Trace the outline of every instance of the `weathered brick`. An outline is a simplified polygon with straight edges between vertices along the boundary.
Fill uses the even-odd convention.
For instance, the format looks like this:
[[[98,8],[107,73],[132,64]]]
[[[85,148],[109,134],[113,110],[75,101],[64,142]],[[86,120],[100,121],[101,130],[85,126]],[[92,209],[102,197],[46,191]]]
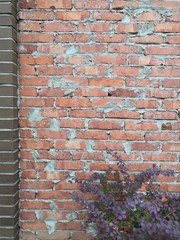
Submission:
[[[107,155],[107,150],[117,151],[117,157],[126,162],[131,172],[139,172],[149,167],[154,163],[161,164],[163,169],[170,168],[174,169],[176,173],[175,178],[161,177],[157,179],[162,184],[162,189],[174,192],[179,192],[179,178],[178,174],[180,170],[178,165],[180,148],[179,143],[179,94],[178,90],[180,86],[179,35],[179,2],[151,1],[146,2],[147,9],[141,9],[142,1],[96,0],[57,0],[19,0],[19,63],[20,67],[19,78],[20,112],[19,110],[20,138],[20,221],[21,229],[20,238],[28,240],[51,240],[80,239],[89,240],[93,237],[86,234],[80,223],[87,219],[81,205],[71,201],[71,193],[79,190],[79,185],[73,180],[86,179],[92,175],[93,171],[103,171],[109,168],[110,163],[113,168],[117,168],[115,156]],[[54,220],[56,231],[50,234],[46,219]],[[74,211],[78,214],[73,221],[70,220]],[[86,194],[86,198],[93,199],[91,195]],[[4,82],[7,77],[1,78]]]

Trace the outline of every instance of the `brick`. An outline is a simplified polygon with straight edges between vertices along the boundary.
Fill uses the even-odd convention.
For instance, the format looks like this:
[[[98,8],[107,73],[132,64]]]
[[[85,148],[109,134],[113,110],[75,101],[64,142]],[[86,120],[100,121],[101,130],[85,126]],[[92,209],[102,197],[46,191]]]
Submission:
[[[35,8],[35,1],[33,0],[26,1],[24,0],[20,0],[19,3],[19,7],[20,9],[24,9]]]
[[[85,127],[85,122],[82,120],[78,120],[74,119],[72,120],[69,119],[65,120],[60,120],[60,127],[63,128],[81,128],[81,129]]]
[[[111,132],[110,135],[110,139],[113,140],[113,139],[116,140],[120,140],[135,141],[140,141],[144,140],[144,135],[142,134],[137,133],[125,132]]]
[[[117,157],[123,161],[139,161],[140,159],[141,158],[139,153],[125,154],[127,153],[121,153],[117,154]],[[112,156],[111,158],[110,156],[110,160],[117,161],[116,157]]]
[[[43,130],[37,130],[37,134],[36,132],[38,138],[43,139],[51,138],[53,139],[57,138],[55,139],[61,138],[59,139],[64,139],[68,138],[68,131],[61,131],[55,132],[57,131]]]
[[[78,12],[57,12],[55,13],[55,17],[57,20],[70,21],[79,21],[84,20],[90,16],[90,13],[88,12],[80,12],[76,11]]]
[[[38,95],[44,97],[63,97],[65,95],[64,91],[60,89],[56,89],[44,88],[45,89],[40,89],[42,90],[38,91]]]
[[[101,99],[93,100],[91,104],[91,105],[93,108],[96,107],[102,107],[100,108],[108,107],[110,103],[110,109],[111,107],[111,105],[117,103],[117,104],[121,104],[124,102],[120,99],[116,98],[109,98],[111,99],[105,98],[107,99]]]
[[[180,79],[164,79],[162,83],[163,87],[168,88],[179,88],[180,86]]]
[[[155,143],[157,144],[145,143],[132,143],[131,145],[131,149],[134,151],[155,151],[159,150],[160,147],[159,144]]]
[[[55,147],[58,149],[65,149],[78,150],[82,150],[86,149],[86,146],[84,141],[74,140],[68,140],[66,141],[56,141]]]
[[[34,66],[20,66],[20,74],[25,76],[28,75],[35,76],[36,74],[36,70]]]
[[[140,163],[142,164],[130,164],[127,166],[129,171],[134,172],[139,172],[152,167],[152,165],[150,164],[144,163]]]
[[[108,170],[110,166],[109,165],[108,163],[102,163],[104,162],[99,163],[101,162],[97,162],[95,163],[91,163],[90,169],[93,171],[103,171]],[[115,169],[118,169],[118,166],[116,165],[112,165],[111,163],[111,167]]]
[[[134,53],[142,53],[142,48],[138,46],[126,45],[122,45],[110,44],[108,48],[109,53],[110,52],[114,52],[123,54]]]
[[[41,29],[41,25],[37,22],[33,21],[35,22],[20,22],[19,25],[19,30],[22,31],[30,31],[39,32]]]
[[[87,131],[83,132],[77,131],[76,134],[76,138],[81,139],[107,139],[108,137],[106,133],[104,132],[91,131]]]
[[[179,13],[175,13],[177,12],[173,13],[172,14],[170,17],[167,18],[171,21],[177,22],[175,21],[179,22],[180,21],[180,17]]]
[[[178,23],[160,23],[156,25],[155,28],[155,32],[170,33],[172,32],[173,33],[179,32],[180,31],[180,27]]]
[[[70,232],[58,231],[54,232],[56,233],[49,234],[48,232],[44,231],[40,232],[38,232],[38,239],[41,240],[67,240],[69,239],[71,235]]]
[[[91,86],[98,86],[111,87],[113,86],[117,87],[121,87],[123,83],[123,79],[119,78],[99,78],[95,79],[90,79],[89,84]]]
[[[67,202],[57,202],[56,205],[57,206],[59,210],[67,210],[71,211],[78,210],[82,210],[83,209],[81,205],[78,203],[73,202],[69,202],[65,201]]]
[[[81,43],[85,42],[85,43],[90,41],[90,39],[88,35],[86,34],[78,34],[74,33],[76,34],[62,34],[55,37],[55,41],[58,42],[69,42],[67,43],[72,42]]]
[[[40,98],[42,99],[38,98],[26,98],[25,100],[25,98],[21,100],[21,106],[28,107],[26,106],[37,107],[48,107],[53,106],[54,101],[53,99],[43,98],[45,99]]]
[[[20,237],[23,239],[30,240],[35,240],[36,236],[34,235],[36,234],[28,231],[25,231],[24,233],[23,229],[20,233]]]
[[[173,162],[177,160],[177,156],[175,154],[163,153],[159,154],[151,153],[150,154],[146,153],[144,154],[143,155],[143,159],[146,161],[150,161],[155,162],[153,161],[160,162]]]
[[[156,12],[143,12],[143,13],[137,16],[134,20],[139,21],[161,21],[162,19],[161,15]]]
[[[113,36],[107,35],[96,35],[95,39],[93,39],[97,42],[101,42],[108,43],[106,42],[115,43],[118,42],[116,43],[125,42],[127,40],[127,36],[124,34],[114,34]]]
[[[42,191],[38,193],[38,199],[68,199],[70,196],[71,195],[67,192],[56,191],[52,191],[46,192],[48,191],[42,192]]]
[[[134,37],[131,38],[131,41],[142,44],[149,44],[147,43],[152,44],[162,44],[163,42],[163,38],[161,36],[153,35],[147,35],[149,36]]]
[[[36,216],[35,213],[31,212],[21,212],[20,216],[21,214],[20,218],[21,217],[22,220],[36,220]]]
[[[59,1],[53,0],[36,0],[37,8],[41,8],[43,9],[45,8],[50,9],[48,8],[55,9],[71,9],[72,7],[72,0],[57,0]]]
[[[150,141],[178,141],[180,138],[180,134],[176,133],[172,133],[173,132],[169,133],[149,133],[145,134],[145,140]]]
[[[179,9],[180,5],[179,2],[175,1],[161,2],[163,1],[154,1],[154,7],[158,8],[156,9],[161,8],[162,9],[163,7],[163,9],[167,8],[168,10],[171,9],[173,10],[174,8],[175,10]]]
[[[179,55],[180,53],[180,49],[177,47],[162,47],[152,46],[148,46],[147,48],[146,46],[145,53],[148,54],[153,55],[151,54],[160,55]]]
[[[113,0],[112,7],[113,10],[121,10],[125,8],[127,6],[135,7],[135,8],[139,7],[140,3],[138,2],[129,2],[125,1]]]
[[[73,24],[67,23],[63,23],[59,24],[59,23],[54,22],[52,23],[42,23],[41,26],[40,30],[44,32],[75,32],[76,28],[77,27]]]
[[[133,131],[154,131],[158,130],[158,127],[156,123],[150,122],[142,122],[138,123],[130,122],[126,122],[125,126],[125,130],[130,131],[128,130]]]
[[[135,101],[137,100],[132,100],[131,103],[136,106],[136,108],[142,109],[144,108],[148,109],[146,108],[152,108],[150,109],[154,108],[158,108],[159,107],[159,103],[155,100],[143,100]]]
[[[165,100],[164,102],[163,100],[163,108],[170,109],[179,109],[180,107],[180,100],[172,101]]]
[[[20,197],[21,201],[23,199],[35,199],[35,192],[31,192],[23,190],[21,190],[20,193]]]
[[[21,55],[19,61],[21,65],[26,65],[24,64],[33,65],[38,65],[53,64],[53,57],[51,56],[42,56],[34,57],[30,55]]]
[[[107,67],[103,66],[80,66],[82,67],[78,67],[75,69],[75,73],[78,75],[104,75],[107,69]]]
[[[104,115],[101,113],[99,113],[93,110],[71,110],[70,112],[70,116],[73,117],[78,118],[82,117],[80,118],[92,118],[97,117],[101,117]]]
[[[33,135],[31,130],[25,130],[21,129],[20,132],[20,137],[25,138],[32,138]]]
[[[37,50],[37,46],[35,45],[21,44],[20,44],[19,48],[19,52],[20,54],[23,53],[27,54],[31,54]]]
[[[132,65],[136,65],[151,66],[161,66],[163,62],[161,62],[163,61],[159,59],[154,57],[146,56],[141,56],[139,57],[129,57],[128,62]]]
[[[21,172],[21,178],[24,179],[36,179],[36,171],[25,171]]]
[[[42,115],[44,117],[54,118],[61,117],[66,117],[67,115],[67,111],[65,110],[51,109],[44,110],[46,109],[42,110],[41,116]]]
[[[75,8],[78,9],[97,9],[102,10],[109,9],[110,7],[109,1],[107,0],[90,0],[92,1],[85,0],[83,1],[79,0],[75,0]]]
[[[42,11],[44,12],[40,11],[20,11],[19,14],[19,19],[28,20],[34,20],[38,21],[43,20],[53,20],[54,16],[54,13],[52,12],[47,11],[49,12]],[[35,3],[33,0],[32,2]],[[27,0],[26,2],[28,3]],[[28,1],[30,2],[32,1]]]
[[[45,45],[40,45],[37,50],[38,50],[39,53],[52,54],[57,54],[64,53],[65,51],[65,49],[60,45],[47,44]]]
[[[94,14],[93,12],[93,17],[95,20],[99,20],[112,21],[119,21],[123,19],[124,15],[125,14],[120,13],[110,12],[95,12]]]
[[[44,77],[45,78],[35,77],[22,77],[21,76],[20,81],[21,86],[47,86],[48,82],[48,78]]]
[[[121,111],[117,112],[119,111],[113,111],[109,113],[108,112],[106,116],[109,118],[120,118],[124,119],[122,118],[136,119],[140,118],[140,114],[139,113],[134,111],[135,112],[127,110],[125,110]]]
[[[46,75],[52,76],[57,75],[55,76],[60,75],[68,75],[72,74],[72,68],[71,66],[59,67],[55,67],[39,66],[38,69],[39,76],[48,76]]]
[[[159,82],[154,80],[152,81],[148,79],[144,78],[146,79],[135,79],[137,80],[131,79],[126,79],[125,84],[126,86],[131,87],[144,87],[146,86],[153,87],[155,88],[160,86]]]
[[[70,107],[68,108],[75,107],[79,108],[82,107],[87,107],[91,104],[90,103],[88,99],[72,99],[64,98],[62,99],[57,99],[56,101],[56,105],[59,107],[67,107],[65,108]]]
[[[46,230],[46,226],[44,222],[39,222],[35,221],[37,222],[22,222],[21,224],[21,228],[23,229],[32,230],[30,231],[35,230]]]
[[[27,33],[29,34],[20,34],[19,37],[19,41],[28,43],[31,42],[33,43],[36,42],[34,43],[38,42],[36,43],[43,42],[53,42],[54,37],[52,36],[54,35],[48,34],[31,34]]]
[[[58,190],[79,190],[79,184],[77,183],[64,182],[60,182],[58,183],[57,183],[55,187],[57,191]]]
[[[53,143],[52,141],[44,140],[40,141],[36,140],[22,140],[20,144],[21,144],[21,148],[37,149],[49,149],[53,147]]]
[[[93,236],[89,235],[79,232],[73,232],[73,235],[72,236],[74,240],[78,240],[81,239],[86,240],[90,240],[93,238],[91,237]]]
[[[91,97],[105,97],[109,94],[108,93],[98,88],[88,89],[82,88],[75,91],[75,96]]]
[[[152,119],[163,120],[161,119],[166,120],[174,120],[178,118],[177,114],[176,112],[160,111],[149,111],[145,113],[144,114],[144,118],[147,119]]]
[[[87,24],[80,23],[78,27],[78,31],[83,32],[109,32],[110,28],[110,24],[106,23],[101,23],[95,24],[97,23],[91,24],[89,24],[85,23]]]
[[[87,160],[103,160],[104,158],[104,157],[102,152],[94,151],[92,153],[88,152],[79,152],[75,151],[77,152],[73,152],[72,157],[74,160],[82,160],[80,159]]]
[[[166,39],[166,43],[173,44],[180,44],[180,36],[167,36]]]
[[[97,141],[96,143],[95,141],[94,148],[96,150],[106,150],[104,151],[108,150],[121,151],[124,149],[123,143],[122,145],[122,142],[106,141],[102,142],[104,141]]]
[[[68,176],[68,174],[61,172],[44,172],[40,171],[39,174],[39,175],[41,179],[50,180],[63,180],[67,178]]]
[[[51,189],[53,188],[53,183],[51,182],[40,182],[36,181],[38,182],[28,181],[21,181],[21,184],[20,185],[22,189]],[[39,208],[38,207],[38,205],[43,207],[44,208],[49,208],[49,203],[39,202],[35,203],[37,202],[28,202],[30,203],[25,202],[21,202],[21,207],[24,208],[29,208],[27,207],[31,208],[31,207],[35,209]]]
[[[80,230],[78,231],[83,230],[84,230],[84,228],[80,222],[70,222],[64,223],[60,222],[62,223],[59,222],[57,225],[57,229],[60,230],[62,229],[67,230],[78,230],[76,231]]]
[[[180,150],[180,144],[178,143],[167,143],[163,145],[162,150],[165,151],[170,152],[168,151],[173,152],[179,152]]]
[[[175,90],[164,90],[154,89],[147,92],[149,93],[146,95],[150,98],[159,98],[161,99],[166,98],[176,98],[178,96],[178,92]]]
[[[80,56],[71,56],[73,57],[69,57],[68,62],[71,64],[79,65],[80,64],[85,64],[90,62],[90,59],[88,57]]]
[[[112,67],[112,69],[113,73],[117,76],[128,76],[126,77],[135,76],[139,76],[141,72],[142,68],[138,67]]]
[[[111,96],[118,97],[128,97],[133,98],[138,96],[139,95],[138,92],[137,92],[133,90],[126,89],[120,88],[115,89],[117,90],[109,91],[109,95]]]
[[[95,53],[99,52],[102,53],[100,52],[104,53],[105,49],[106,49],[104,45],[98,44],[94,44],[96,45],[82,45],[78,48],[80,48],[80,52],[83,53],[89,53],[87,54],[91,53]]]
[[[93,60],[95,64],[122,64],[120,65],[124,64],[122,65],[126,64],[126,57],[124,56],[112,56],[101,55],[94,57]]]
[[[166,65],[171,66],[180,66],[180,59],[179,59],[173,58],[175,59],[169,58],[170,59],[166,58]]]
[[[137,33],[138,31],[138,25],[136,24],[116,24],[115,29],[116,32],[119,32],[128,33],[126,32],[131,33]]]
[[[162,69],[164,68],[160,69],[161,68],[157,69],[153,68],[152,70],[151,68],[151,74],[149,74],[153,77],[170,77],[168,76],[175,77],[179,77],[180,73],[180,69],[176,68],[166,68]]]
[[[21,96],[37,96],[37,93],[35,88],[23,88],[19,90],[21,91],[20,92]]]
[[[89,124],[89,128],[92,129],[103,129],[118,130],[116,129],[121,130],[122,128],[121,123],[117,121],[101,121],[95,120],[97,121],[90,121]]]
[[[55,220],[64,220],[68,218],[68,212],[56,212],[58,211],[54,212],[53,210],[48,211],[50,210],[46,210],[42,212],[42,215],[43,219],[47,219],[47,218]],[[48,236],[50,237],[49,234]],[[53,234],[52,235],[53,237]]]

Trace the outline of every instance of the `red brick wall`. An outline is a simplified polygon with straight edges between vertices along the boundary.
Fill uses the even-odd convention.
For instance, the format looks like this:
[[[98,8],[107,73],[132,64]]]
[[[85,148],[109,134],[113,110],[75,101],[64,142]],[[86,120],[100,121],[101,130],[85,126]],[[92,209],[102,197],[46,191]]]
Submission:
[[[83,213],[77,211],[81,208],[75,203],[71,202],[69,193],[77,189],[77,185],[68,182],[87,177],[89,172],[105,170],[109,164],[115,164],[114,160],[106,155],[106,149],[118,151],[122,159],[126,161],[131,171],[136,172],[146,168],[155,163],[160,164],[164,168],[173,168],[176,172],[175,178],[162,178],[162,185],[165,190],[180,192],[180,168],[178,154],[180,150],[179,133],[180,125],[178,108],[180,108],[179,92],[180,82],[180,47],[180,11],[180,1],[146,1],[80,0],[19,0],[20,79],[20,130],[21,186],[21,239],[39,240],[62,239],[90,239],[84,235],[82,225]]]

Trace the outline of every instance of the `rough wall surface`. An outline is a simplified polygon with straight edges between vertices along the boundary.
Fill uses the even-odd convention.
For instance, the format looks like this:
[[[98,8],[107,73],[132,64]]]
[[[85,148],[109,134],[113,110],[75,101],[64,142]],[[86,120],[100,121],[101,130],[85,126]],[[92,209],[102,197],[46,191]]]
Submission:
[[[18,211],[18,186],[19,182],[18,163],[18,121],[17,98],[17,32],[16,34],[17,26],[16,18],[17,14],[16,7],[17,0],[0,0],[0,239],[17,240],[19,239],[18,234],[18,218],[19,220]]]
[[[180,1],[150,1],[76,0],[19,0],[20,80],[20,124],[21,130],[20,134],[21,180],[21,239],[30,240],[90,239],[89,235],[84,233],[82,222],[84,215],[79,205],[70,201],[70,192],[75,191],[78,187],[74,180],[86,178],[93,171],[101,171],[106,169],[110,163],[115,165],[115,161],[107,155],[106,150],[118,151],[121,158],[127,162],[130,171],[137,172],[150,166],[154,163],[159,164],[164,168],[173,168],[176,172],[175,178],[160,178],[163,189],[174,192],[180,192],[180,166],[179,161],[180,141],[180,125],[178,108],[180,108],[179,92],[180,82],[180,34]]]

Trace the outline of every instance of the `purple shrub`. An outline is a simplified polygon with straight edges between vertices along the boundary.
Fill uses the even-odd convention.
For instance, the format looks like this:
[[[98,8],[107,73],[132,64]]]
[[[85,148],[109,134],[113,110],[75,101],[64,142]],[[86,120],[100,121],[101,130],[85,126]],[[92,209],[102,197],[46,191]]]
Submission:
[[[100,240],[170,240],[180,239],[180,196],[176,194],[162,192],[156,182],[158,175],[173,176],[174,172],[171,170],[163,170],[159,167],[153,165],[153,167],[144,171],[139,174],[135,175],[133,180],[124,163],[118,160],[119,171],[115,171],[110,169],[104,173],[94,173],[88,180],[80,181],[80,189],[82,193],[89,192],[96,196],[96,200],[86,200],[83,195],[73,194],[73,199],[78,202],[87,209],[88,215],[88,223],[94,223],[97,231],[97,236],[93,239]],[[144,184],[148,186],[147,191],[143,193],[139,191]]]

